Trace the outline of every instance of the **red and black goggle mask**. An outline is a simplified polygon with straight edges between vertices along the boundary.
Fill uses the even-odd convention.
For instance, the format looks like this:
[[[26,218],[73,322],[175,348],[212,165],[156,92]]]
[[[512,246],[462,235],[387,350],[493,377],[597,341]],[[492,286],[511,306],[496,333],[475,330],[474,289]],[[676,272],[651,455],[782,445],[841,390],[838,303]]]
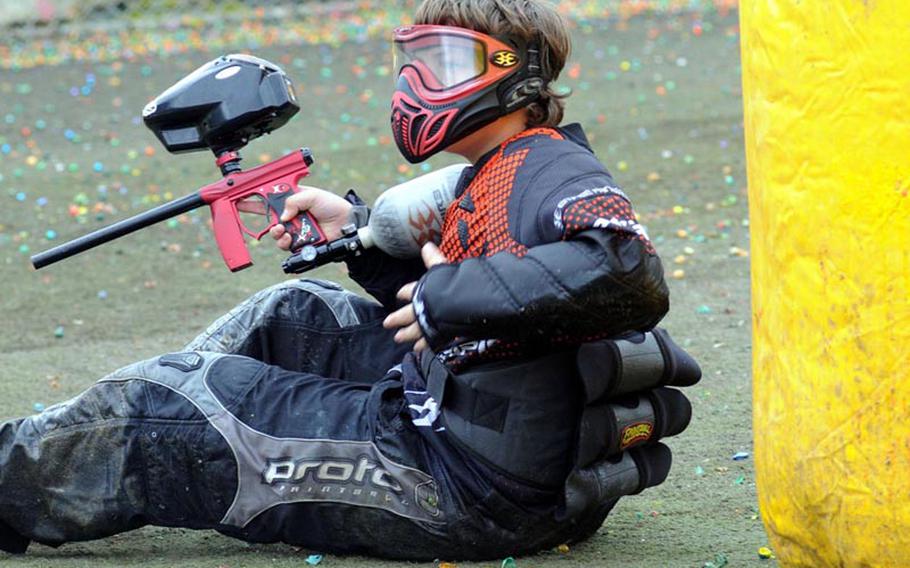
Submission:
[[[521,45],[508,39],[495,37],[459,27],[431,25],[414,25],[395,29],[395,65],[398,76],[397,88],[392,101],[391,123],[395,140],[403,156],[411,163],[421,162],[486,125],[537,100],[545,84],[540,72],[539,53],[536,45]]]

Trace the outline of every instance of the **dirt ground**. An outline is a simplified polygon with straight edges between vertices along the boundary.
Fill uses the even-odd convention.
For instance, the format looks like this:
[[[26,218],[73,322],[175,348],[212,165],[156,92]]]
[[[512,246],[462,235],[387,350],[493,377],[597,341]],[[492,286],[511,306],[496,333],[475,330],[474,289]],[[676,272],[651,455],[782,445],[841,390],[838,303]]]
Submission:
[[[632,198],[665,263],[672,292],[672,310],[663,325],[703,365],[704,381],[688,391],[695,411],[691,427],[669,443],[675,462],[666,484],[622,501],[596,536],[564,553],[553,551],[517,560],[517,567],[566,566],[678,567],[772,565],[756,553],[767,541],[757,509],[752,458],[748,215],[745,188],[737,15],[688,14],[639,16],[629,21],[584,21],[576,29],[574,59],[560,83],[573,90],[567,119],[584,123],[597,153]],[[125,60],[0,71],[0,282],[0,418],[26,415],[74,395],[120,365],[176,349],[248,294],[282,279],[279,251],[267,243],[253,248],[256,267],[232,276],[223,266],[207,225],[208,211],[197,211],[37,273],[29,268],[28,255],[191,190],[216,178],[209,155],[168,156],[137,118],[147,100],[217,53],[193,51],[179,57],[135,57]],[[244,153],[251,165],[297,146],[311,146],[318,161],[309,183],[340,191],[352,186],[371,198],[383,187],[423,172],[405,164],[387,138],[390,50],[384,42],[370,41],[339,46],[236,46],[286,65],[306,108],[286,128],[252,144]],[[286,546],[251,546],[213,533],[148,528],[97,542],[50,548],[35,546],[21,559],[0,555],[0,565],[28,567],[169,566],[302,566],[309,553]],[[395,562],[327,556],[319,566],[344,568],[406,566]],[[331,266],[315,274],[353,287],[338,266]],[[433,168],[452,162],[441,156],[430,161]],[[499,561],[458,566],[500,566]],[[733,461],[736,452],[750,452],[746,459]]]

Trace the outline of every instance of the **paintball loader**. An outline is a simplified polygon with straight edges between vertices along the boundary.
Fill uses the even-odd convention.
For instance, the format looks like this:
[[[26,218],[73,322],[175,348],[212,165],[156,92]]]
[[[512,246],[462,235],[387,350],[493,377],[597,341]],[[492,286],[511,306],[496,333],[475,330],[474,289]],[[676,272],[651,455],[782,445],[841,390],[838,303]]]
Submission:
[[[259,58],[234,54],[220,57],[204,65],[171,87],[146,106],[143,112],[144,122],[171,153],[179,153],[210,149],[224,178],[196,192],[33,256],[30,261],[38,269],[167,219],[206,205],[211,207],[216,242],[229,269],[238,271],[253,265],[242,234],[261,239],[280,219],[286,199],[300,190],[298,182],[308,174],[314,158],[308,149],[302,148],[274,161],[245,171],[241,169],[239,150],[251,140],[283,126],[299,109],[291,80],[278,66]],[[326,240],[316,221],[307,211],[283,225],[292,237],[292,251],[307,245],[318,245]],[[251,200],[269,216],[268,226],[263,230],[252,230],[242,223],[239,212]]]

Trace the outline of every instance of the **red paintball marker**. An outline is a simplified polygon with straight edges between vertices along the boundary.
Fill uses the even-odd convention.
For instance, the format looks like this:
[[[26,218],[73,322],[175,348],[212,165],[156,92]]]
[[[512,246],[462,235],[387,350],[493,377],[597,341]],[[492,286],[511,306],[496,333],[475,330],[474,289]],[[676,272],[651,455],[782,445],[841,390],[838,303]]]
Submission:
[[[265,60],[246,55],[227,55],[207,63],[174,85],[146,106],[143,112],[144,122],[171,153],[179,153],[211,149],[224,178],[191,194],[63,244],[31,257],[32,265],[38,269],[146,227],[206,205],[211,207],[216,241],[229,270],[238,271],[253,265],[243,235],[261,239],[273,225],[279,224],[286,200],[300,190],[297,183],[308,174],[313,158],[308,148],[299,149],[272,162],[247,170],[241,170],[239,150],[251,140],[283,126],[300,109],[290,79],[279,67]],[[318,246],[327,240],[316,221],[307,211],[283,225],[292,237],[292,251],[307,245]],[[268,225],[264,230],[250,229],[242,222],[239,211],[263,211],[268,217]]]

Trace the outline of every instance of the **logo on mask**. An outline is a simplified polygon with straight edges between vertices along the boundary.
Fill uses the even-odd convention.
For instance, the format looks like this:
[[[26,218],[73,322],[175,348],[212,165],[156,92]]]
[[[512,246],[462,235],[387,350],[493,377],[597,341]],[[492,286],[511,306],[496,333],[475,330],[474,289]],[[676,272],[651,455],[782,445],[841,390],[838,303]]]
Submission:
[[[509,68],[515,66],[519,61],[518,56],[512,52],[503,50],[494,53],[491,57],[491,61],[496,67]]]

